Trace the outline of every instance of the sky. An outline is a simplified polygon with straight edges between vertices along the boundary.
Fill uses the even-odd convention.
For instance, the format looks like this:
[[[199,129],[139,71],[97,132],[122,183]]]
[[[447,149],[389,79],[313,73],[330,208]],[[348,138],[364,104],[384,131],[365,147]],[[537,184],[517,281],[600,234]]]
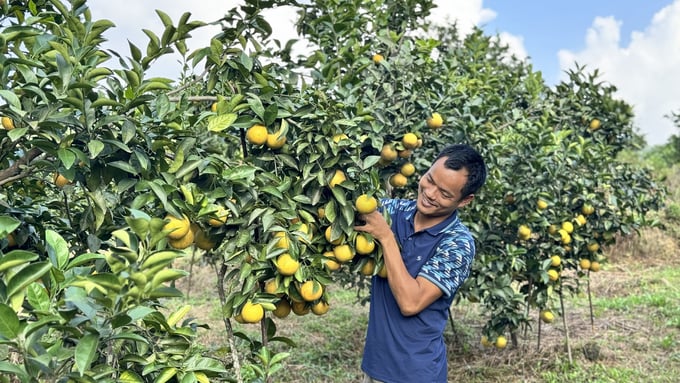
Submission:
[[[490,35],[498,35],[516,56],[524,58],[531,63],[535,71],[541,71],[548,85],[552,86],[566,79],[566,72],[575,68],[576,64],[586,67],[588,74],[598,68],[601,81],[615,86],[618,90],[616,96],[634,107],[636,131],[642,134],[650,145],[665,144],[671,135],[680,135],[680,131],[666,115],[680,110],[680,0],[584,0],[556,1],[530,0],[515,1],[499,0],[435,0],[438,6],[430,17],[433,23],[457,23],[461,33],[467,33],[476,25]],[[161,9],[176,21],[183,12],[191,12],[193,20],[214,21],[243,2],[239,0],[165,0],[161,2],[153,0],[89,0],[88,4],[95,19],[105,18],[113,21],[117,26],[105,35],[109,41],[105,46],[126,55],[128,39],[143,49],[147,40],[141,29],[149,29],[161,36],[162,26],[154,10]],[[266,19],[271,23],[276,37],[283,41],[297,37],[294,29],[295,9],[278,8],[265,14]],[[220,30],[216,25],[194,32],[188,44],[190,50],[209,45],[209,39]],[[158,63],[159,75],[173,78],[180,72],[176,58],[165,58]]]

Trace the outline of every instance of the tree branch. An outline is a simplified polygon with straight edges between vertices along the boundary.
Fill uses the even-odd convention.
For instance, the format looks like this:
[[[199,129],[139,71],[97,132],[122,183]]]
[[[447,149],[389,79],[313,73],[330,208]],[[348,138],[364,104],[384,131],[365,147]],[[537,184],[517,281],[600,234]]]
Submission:
[[[27,166],[37,157],[44,153],[38,148],[32,148],[31,150],[9,167],[6,169],[0,170],[0,186],[6,184],[15,180],[23,178],[29,175],[31,168]]]

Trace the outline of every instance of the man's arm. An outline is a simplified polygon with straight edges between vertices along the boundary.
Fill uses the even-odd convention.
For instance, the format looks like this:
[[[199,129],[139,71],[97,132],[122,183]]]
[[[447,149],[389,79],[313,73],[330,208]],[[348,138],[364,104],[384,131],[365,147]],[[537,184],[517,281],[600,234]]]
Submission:
[[[413,278],[409,273],[402,259],[397,241],[389,225],[379,211],[361,216],[365,222],[363,226],[355,226],[355,230],[367,232],[373,236],[382,245],[384,260],[388,278],[388,283],[402,314],[406,316],[416,315],[444,294],[439,287],[428,280],[420,276]]]

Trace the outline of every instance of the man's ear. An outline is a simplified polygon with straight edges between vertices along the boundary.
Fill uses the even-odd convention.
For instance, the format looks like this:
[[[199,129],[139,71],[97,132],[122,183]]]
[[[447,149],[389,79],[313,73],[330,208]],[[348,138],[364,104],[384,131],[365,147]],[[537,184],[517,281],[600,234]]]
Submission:
[[[474,198],[474,194],[471,194],[461,199],[458,205],[458,208],[464,207],[470,203]]]

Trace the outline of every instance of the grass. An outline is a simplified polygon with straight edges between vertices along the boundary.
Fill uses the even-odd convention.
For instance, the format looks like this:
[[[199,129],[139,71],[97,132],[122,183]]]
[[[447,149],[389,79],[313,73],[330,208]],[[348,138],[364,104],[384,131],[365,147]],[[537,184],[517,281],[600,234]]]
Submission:
[[[565,342],[565,330],[560,316],[552,325],[542,325],[540,349],[537,345],[538,333],[536,324],[525,336],[518,336],[518,344],[511,344],[505,351],[482,347],[479,342],[485,318],[474,303],[462,302],[452,307],[454,327],[448,326],[445,335],[448,347],[450,382],[486,383],[491,382],[639,382],[668,383],[677,381],[680,369],[680,257],[672,255],[665,259],[623,256],[617,256],[616,249],[610,249],[609,262],[602,272],[590,274],[594,318],[591,326],[589,298],[584,294],[566,299],[565,318],[569,330],[572,359],[570,364]],[[292,349],[282,343],[271,343],[274,352],[291,352],[283,367],[275,376],[275,382],[325,382],[342,383],[361,382],[360,367],[364,333],[367,325],[368,307],[360,303],[355,291],[347,291],[333,285],[330,291],[332,310],[325,316],[308,315],[300,317],[294,315],[276,322],[277,335],[289,338],[296,346]],[[195,288],[190,299],[198,321],[210,324],[211,330],[201,333],[201,343],[216,353],[226,353],[226,339],[219,307],[213,294],[205,289],[215,285],[208,282],[215,275],[209,267],[194,269],[192,276]],[[259,326],[236,324],[236,329],[258,338]],[[589,355],[589,350],[596,350],[596,356]]]

